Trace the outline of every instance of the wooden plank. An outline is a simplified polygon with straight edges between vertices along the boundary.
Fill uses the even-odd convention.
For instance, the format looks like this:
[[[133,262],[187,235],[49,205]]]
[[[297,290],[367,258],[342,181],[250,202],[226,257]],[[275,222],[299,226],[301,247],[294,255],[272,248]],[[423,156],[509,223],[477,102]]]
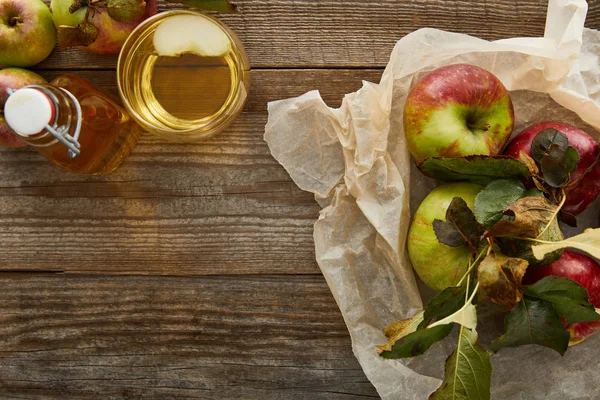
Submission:
[[[32,150],[0,149],[0,270],[38,270],[82,273],[163,274],[179,275],[198,274],[317,274],[312,231],[320,209],[311,195],[298,189],[285,170],[271,157],[263,138],[267,101],[298,95],[310,89],[319,88],[330,105],[340,105],[343,94],[360,88],[362,79],[378,81],[381,70],[263,70],[254,72],[252,93],[245,112],[225,133],[203,144],[174,144],[150,137],[143,139],[125,164],[111,176],[91,177],[64,172],[49,163]],[[115,77],[112,71],[87,71],[79,75],[115,93]],[[43,74],[50,80],[58,71]]]
[[[0,397],[59,399],[119,398],[286,399],[349,399],[378,396],[364,375],[352,353],[348,333],[334,301],[321,276],[268,277],[206,277],[202,278],[75,276],[0,273]]]
[[[425,0],[413,1],[391,0],[320,0],[316,1],[294,0],[237,0],[241,11],[236,14],[221,14],[220,18],[238,34],[246,47],[253,67],[258,68],[285,67],[303,68],[318,67],[384,67],[395,42],[410,32],[423,27],[430,27],[465,33],[490,40],[520,36],[543,36],[546,13],[547,0],[499,0],[495,1],[479,0]],[[56,52],[38,67],[45,69],[96,68],[115,68],[117,57],[91,55],[75,50]],[[600,28],[600,2],[591,0],[586,26],[596,29]],[[159,0],[159,10],[163,11],[179,7]]]

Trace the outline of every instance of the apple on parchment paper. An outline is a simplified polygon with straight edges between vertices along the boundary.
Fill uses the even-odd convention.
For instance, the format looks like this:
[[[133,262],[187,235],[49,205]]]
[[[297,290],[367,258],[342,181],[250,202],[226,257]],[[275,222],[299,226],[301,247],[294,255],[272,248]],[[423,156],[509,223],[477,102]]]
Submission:
[[[514,110],[508,91],[496,76],[482,68],[466,64],[453,64],[436,69],[425,76],[416,83],[408,94],[404,110],[404,129],[410,151],[418,164],[430,157],[458,157],[474,155],[496,155],[500,153],[512,132],[514,121]]]
[[[36,73],[26,70],[18,68],[8,68],[0,70],[0,146],[13,147],[22,147],[27,146],[8,126],[3,116],[3,107],[8,97],[7,88],[16,89],[29,85],[48,83],[45,79]]]
[[[28,67],[37,64],[46,58],[54,48],[56,41],[56,29],[48,7],[40,0],[0,0],[0,66]]]
[[[548,129],[554,129],[566,135],[568,141],[568,145],[573,147],[579,155],[579,160],[576,168],[571,175],[569,182],[565,188],[566,200],[562,210],[573,215],[578,215],[592,203],[600,193],[600,149],[598,143],[587,133],[575,127],[557,121],[543,121],[530,126],[517,135],[508,145],[503,154],[519,160],[519,153],[522,151],[531,156],[531,146],[535,136]]]
[[[433,225],[435,220],[446,221],[446,212],[455,196],[462,198],[470,209],[473,210],[476,196],[483,188],[482,186],[465,182],[442,184],[436,188],[422,201],[414,215],[407,238],[407,245],[409,257],[414,269],[425,284],[430,288],[439,291],[456,284],[466,271],[472,255],[471,249],[465,244],[453,247],[439,242]]]

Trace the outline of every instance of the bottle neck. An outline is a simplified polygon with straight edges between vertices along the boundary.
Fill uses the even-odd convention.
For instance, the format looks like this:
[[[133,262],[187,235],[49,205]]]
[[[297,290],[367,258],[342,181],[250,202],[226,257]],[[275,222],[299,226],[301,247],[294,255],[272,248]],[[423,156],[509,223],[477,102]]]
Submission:
[[[28,86],[39,91],[45,95],[53,105],[54,111],[54,118],[48,125],[55,130],[61,127],[72,137],[75,133],[78,121],[77,108],[74,101],[64,90],[47,84]],[[17,134],[23,141],[32,146],[36,147],[63,146],[48,130],[45,129],[38,133],[31,135],[23,135]]]

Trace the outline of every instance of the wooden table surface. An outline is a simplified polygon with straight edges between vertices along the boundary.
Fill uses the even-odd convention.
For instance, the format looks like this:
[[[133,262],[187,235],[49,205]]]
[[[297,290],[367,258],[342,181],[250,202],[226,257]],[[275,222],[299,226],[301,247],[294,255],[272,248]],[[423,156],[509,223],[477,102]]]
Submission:
[[[359,89],[362,80],[378,81],[396,40],[411,31],[426,26],[466,33],[488,39],[543,35],[547,0],[237,0],[241,12],[220,17],[236,31],[246,47],[253,67],[251,96],[242,115],[226,132],[206,143],[190,145],[174,144],[146,136],[121,168],[108,177],[90,177],[63,172],[30,150],[1,150],[0,161],[0,398],[101,399],[113,398],[290,399],[348,399],[378,396],[353,356],[347,329],[314,259],[312,231],[320,209],[311,195],[298,189],[283,168],[271,156],[263,138],[267,101],[295,96],[318,88],[329,105],[338,107],[344,94]],[[54,53],[36,68],[47,80],[70,70],[116,94],[115,56],[95,56],[74,50]],[[600,29],[600,1],[591,0],[586,26]],[[174,7],[160,0],[160,11]]]

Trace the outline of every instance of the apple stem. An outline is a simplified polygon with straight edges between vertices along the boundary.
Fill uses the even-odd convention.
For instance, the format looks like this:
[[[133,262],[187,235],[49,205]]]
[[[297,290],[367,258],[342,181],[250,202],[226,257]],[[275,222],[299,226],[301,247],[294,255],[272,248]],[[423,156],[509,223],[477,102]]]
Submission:
[[[81,8],[87,5],[87,4],[86,0],[75,0],[71,5],[69,8],[69,13],[73,14],[74,13]]]
[[[18,24],[16,23],[21,23],[23,22],[23,18],[19,16],[20,17],[13,17],[9,20],[9,24],[10,26],[14,26]]]
[[[478,126],[474,124],[467,123],[467,127],[471,130],[475,130],[475,129],[484,131],[488,131],[491,127],[491,125],[489,124],[485,124],[481,126]]]

